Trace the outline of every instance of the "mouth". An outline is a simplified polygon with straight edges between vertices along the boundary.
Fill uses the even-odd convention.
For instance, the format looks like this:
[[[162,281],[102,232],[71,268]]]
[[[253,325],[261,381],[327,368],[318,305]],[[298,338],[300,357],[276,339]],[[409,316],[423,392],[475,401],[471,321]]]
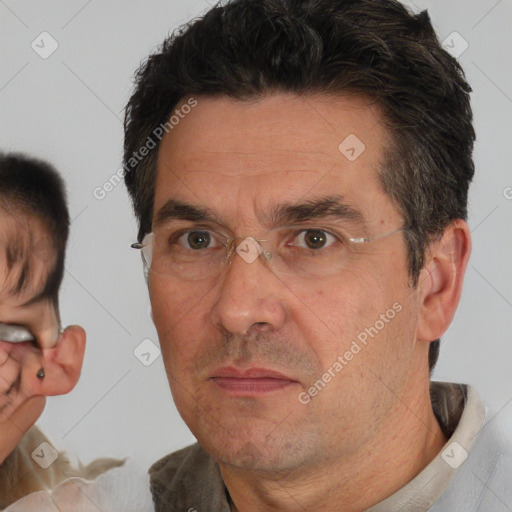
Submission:
[[[250,368],[242,370],[234,367],[223,367],[216,370],[210,378],[211,381],[224,392],[232,396],[255,396],[262,395],[282,390],[292,385],[297,384],[297,381],[279,372],[273,370],[262,368]]]

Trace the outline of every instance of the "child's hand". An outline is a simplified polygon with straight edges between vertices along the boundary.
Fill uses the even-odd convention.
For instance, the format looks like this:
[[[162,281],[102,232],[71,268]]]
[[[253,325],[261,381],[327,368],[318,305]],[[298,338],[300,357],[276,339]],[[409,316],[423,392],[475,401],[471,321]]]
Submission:
[[[32,384],[33,378],[27,378],[30,374],[38,371],[43,364],[43,358],[41,350],[32,341],[14,342],[6,341],[11,337],[5,334],[6,329],[0,323],[0,424],[8,419],[24,400],[35,394]],[[2,336],[2,329],[4,332]]]

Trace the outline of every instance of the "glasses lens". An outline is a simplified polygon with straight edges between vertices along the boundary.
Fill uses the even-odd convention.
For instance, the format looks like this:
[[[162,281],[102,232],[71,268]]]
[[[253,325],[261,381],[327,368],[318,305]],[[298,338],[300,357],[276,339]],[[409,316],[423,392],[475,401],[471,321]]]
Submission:
[[[147,268],[153,273],[173,276],[187,280],[196,280],[213,277],[221,274],[228,261],[237,254],[250,265],[264,260],[274,274],[293,279],[330,276],[339,272],[344,268],[357,263],[356,259],[360,254],[370,250],[372,238],[351,239],[348,234],[340,230],[328,230],[320,228],[295,226],[281,228],[268,232],[264,239],[257,240],[251,237],[234,241],[223,234],[211,230],[199,228],[191,228],[176,230],[164,230],[148,234],[143,241],[142,255]],[[383,238],[397,230],[375,238]]]
[[[342,234],[314,228],[295,228],[293,229],[284,229],[275,233],[276,238],[273,244],[275,248],[272,252],[272,257],[269,261],[270,268],[278,275],[294,278],[325,277],[339,272],[353,257],[353,248],[348,239]]]
[[[142,258],[147,269],[151,269],[153,249],[153,245],[154,235],[153,233],[149,233],[143,238],[142,243]]]
[[[143,259],[151,272],[159,274],[170,275],[189,280],[203,279],[211,276],[220,271],[226,259],[227,249],[227,237],[213,231],[202,229],[190,229],[175,231],[164,231],[153,233],[148,240],[144,239]]]

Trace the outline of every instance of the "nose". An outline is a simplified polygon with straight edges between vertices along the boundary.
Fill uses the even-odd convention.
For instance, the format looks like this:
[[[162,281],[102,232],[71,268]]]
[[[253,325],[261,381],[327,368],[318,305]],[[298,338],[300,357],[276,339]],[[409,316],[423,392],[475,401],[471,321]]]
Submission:
[[[263,262],[263,256],[248,258],[244,253],[247,248],[243,242],[235,253],[222,276],[218,291],[218,295],[211,311],[211,320],[217,328],[234,334],[247,335],[251,330],[268,331],[279,330],[285,322],[286,312],[284,297],[285,287],[280,280]]]

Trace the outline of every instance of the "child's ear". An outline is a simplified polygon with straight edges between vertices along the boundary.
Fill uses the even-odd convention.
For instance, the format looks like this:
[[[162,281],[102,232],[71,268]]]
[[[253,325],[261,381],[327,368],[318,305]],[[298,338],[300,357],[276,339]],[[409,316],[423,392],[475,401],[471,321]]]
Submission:
[[[37,390],[37,394],[48,396],[65,394],[71,391],[77,383],[81,373],[85,349],[86,339],[86,334],[83,328],[79,326],[74,325],[66,328],[61,335],[57,343],[53,348],[43,349],[44,361],[44,369],[45,377],[34,383],[34,385]]]

